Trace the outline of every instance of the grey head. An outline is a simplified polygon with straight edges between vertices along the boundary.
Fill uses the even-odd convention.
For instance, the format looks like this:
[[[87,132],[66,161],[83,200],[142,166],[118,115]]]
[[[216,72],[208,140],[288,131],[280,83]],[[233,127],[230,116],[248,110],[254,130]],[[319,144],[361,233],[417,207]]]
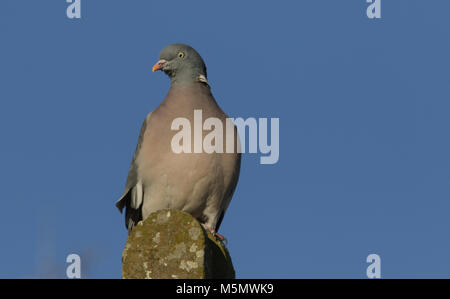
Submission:
[[[171,44],[165,47],[160,53],[160,59],[153,67],[153,71],[157,71],[160,70],[165,72],[170,77],[172,85],[182,85],[197,82],[202,82],[208,84],[207,79],[207,73],[205,64],[199,53],[194,49],[188,45],[178,43],[174,44]]]

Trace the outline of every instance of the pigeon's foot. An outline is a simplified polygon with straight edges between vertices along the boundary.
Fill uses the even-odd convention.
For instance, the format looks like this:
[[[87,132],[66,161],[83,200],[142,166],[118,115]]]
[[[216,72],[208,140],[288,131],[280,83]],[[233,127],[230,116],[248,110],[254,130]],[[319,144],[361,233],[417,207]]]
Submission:
[[[205,230],[209,231],[216,239],[225,243],[226,244],[228,243],[227,239],[222,235],[209,228],[209,227],[204,224],[201,225],[203,226]]]
[[[213,233],[213,234],[218,240],[222,241],[226,244],[228,244],[228,240],[222,235],[217,232]]]

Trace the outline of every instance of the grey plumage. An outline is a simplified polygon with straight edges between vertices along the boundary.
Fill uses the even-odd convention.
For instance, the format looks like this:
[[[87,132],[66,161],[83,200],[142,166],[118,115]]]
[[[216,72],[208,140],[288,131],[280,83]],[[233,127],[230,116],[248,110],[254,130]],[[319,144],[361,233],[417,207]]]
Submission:
[[[168,208],[177,209],[188,212],[198,219],[205,227],[215,233],[218,229],[232,197],[238,181],[241,155],[237,152],[231,153],[183,153],[177,154],[172,151],[171,141],[176,131],[171,130],[172,121],[176,118],[181,117],[188,118],[193,125],[194,110],[202,110],[203,119],[214,117],[221,120],[224,128],[227,116],[217,104],[212,94],[207,80],[206,67],[200,55],[192,47],[182,44],[172,44],[163,49],[160,54],[160,61],[155,65],[154,70],[161,70],[168,74],[171,80],[171,86],[165,99],[156,109],[147,116],[143,123],[135,153],[132,160],[124,193],[116,204],[120,211],[126,209],[125,222],[129,232],[140,221],[146,219],[151,213],[161,209]],[[237,149],[238,139],[236,127],[234,132],[225,132],[234,139]],[[202,132],[204,137],[209,132]]]

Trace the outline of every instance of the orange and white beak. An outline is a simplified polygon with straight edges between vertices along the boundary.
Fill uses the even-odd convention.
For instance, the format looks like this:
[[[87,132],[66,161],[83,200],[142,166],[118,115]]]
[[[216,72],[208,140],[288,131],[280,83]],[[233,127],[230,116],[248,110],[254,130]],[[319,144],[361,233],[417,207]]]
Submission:
[[[160,70],[162,70],[167,63],[167,61],[163,59],[161,60],[160,60],[153,66],[152,71],[153,72]]]

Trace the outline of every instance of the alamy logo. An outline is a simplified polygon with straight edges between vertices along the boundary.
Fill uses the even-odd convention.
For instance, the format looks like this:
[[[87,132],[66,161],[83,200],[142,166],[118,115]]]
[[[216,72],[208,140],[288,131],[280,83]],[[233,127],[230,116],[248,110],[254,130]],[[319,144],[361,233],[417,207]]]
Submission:
[[[79,255],[77,254],[69,254],[66,259],[66,262],[69,263],[69,264],[66,270],[66,276],[71,279],[76,278],[81,278],[81,259]]]
[[[67,3],[71,4],[67,7],[66,14],[69,19],[80,19],[81,17],[81,0],[66,0]],[[368,18],[371,19],[380,19],[381,17],[381,0],[366,0],[366,2],[371,4],[367,7],[366,13]]]
[[[370,19],[375,19],[373,18],[380,19],[381,17],[381,0],[365,0],[368,2],[366,3],[371,3],[368,7],[366,11],[367,17]]]
[[[178,131],[173,137],[171,143],[172,151],[177,154],[182,153],[245,153],[248,145],[248,153],[258,153],[258,151],[265,156],[260,157],[260,164],[274,164],[278,162],[279,156],[279,118],[270,118],[270,145],[268,138],[268,118],[249,118],[245,120],[242,118],[227,118],[224,124],[221,119],[211,117],[203,121],[202,110],[194,110],[194,124],[191,124],[190,120],[182,117],[174,119],[171,125],[171,130]],[[235,134],[234,124],[238,132],[239,138],[235,138]],[[203,130],[210,131],[203,139]],[[246,143],[247,137],[246,133],[248,129],[248,144]],[[194,136],[191,136],[192,128]],[[235,144],[235,139],[237,139],[237,144]]]
[[[81,17],[81,0],[66,0],[67,3],[72,3],[67,7],[66,14],[69,19],[75,19],[73,18],[80,19]]]
[[[367,267],[366,274],[369,279],[370,278],[381,278],[381,259],[379,255],[377,254],[371,254],[367,257],[366,262],[368,263],[372,263]]]

